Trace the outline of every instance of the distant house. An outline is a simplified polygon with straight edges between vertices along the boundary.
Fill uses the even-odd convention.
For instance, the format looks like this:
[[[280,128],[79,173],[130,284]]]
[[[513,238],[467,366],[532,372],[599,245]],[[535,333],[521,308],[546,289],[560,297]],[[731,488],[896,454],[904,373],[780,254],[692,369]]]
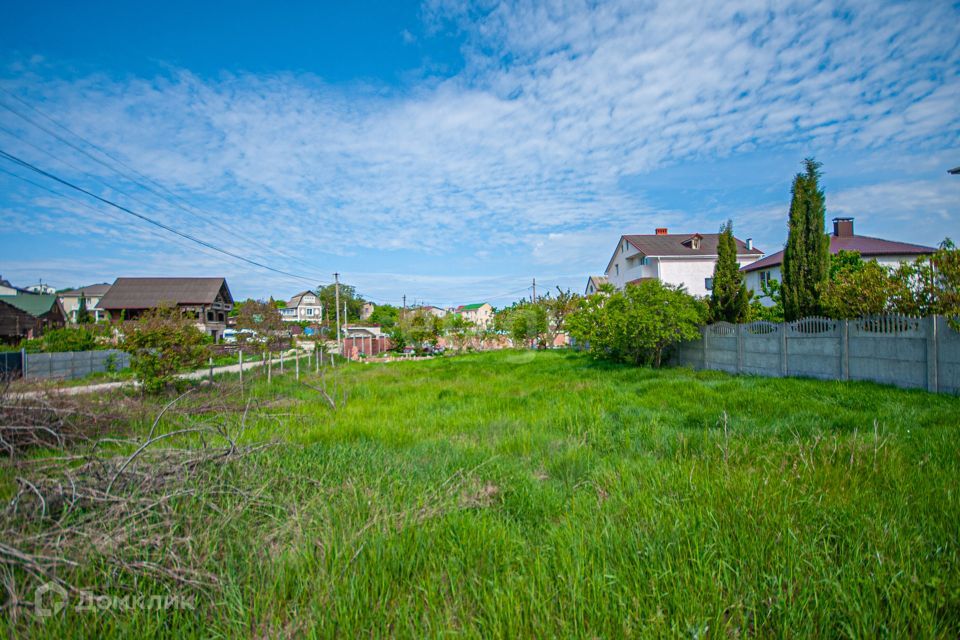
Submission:
[[[607,284],[609,280],[604,276],[589,276],[587,284],[585,288],[585,295],[590,295],[597,292],[603,284]]]
[[[688,293],[700,296],[708,295],[712,288],[712,280],[720,233],[703,234],[697,233],[670,234],[666,228],[658,228],[653,235],[622,235],[608,264],[605,275],[608,282],[621,289],[630,284],[656,279],[668,284],[684,286]],[[744,241],[735,238],[737,263],[744,266],[764,256],[763,252],[753,246],[752,239]]]
[[[360,313],[360,320],[364,321],[369,319],[375,310],[375,304],[371,302],[366,302],[362,307]]]
[[[27,290],[27,289],[14,286],[7,279],[0,278],[0,295],[9,295],[32,294],[33,292]]]
[[[27,292],[37,294],[56,294],[56,289],[50,285],[42,282],[38,282],[37,284],[31,285],[25,288]]]
[[[422,306],[417,309],[420,311],[422,311],[439,318],[444,318],[447,314],[447,310],[439,307],[433,306]]]
[[[320,323],[322,320],[322,305],[319,298],[315,292],[309,291],[303,291],[293,296],[286,304],[285,308],[280,309],[281,317],[285,322],[313,322]]]
[[[122,278],[117,279],[100,300],[98,307],[107,314],[110,321],[116,322],[123,318],[130,320],[135,319],[145,311],[165,305],[174,305],[196,319],[196,326],[219,342],[226,327],[227,317],[233,306],[233,298],[224,278],[157,277],[153,278]]]
[[[830,237],[830,253],[835,254],[842,250],[859,252],[864,259],[875,259],[879,264],[890,267],[895,267],[904,262],[911,261],[920,256],[935,252],[934,248],[925,246],[858,235],[854,234],[854,218],[833,218],[834,229]],[[762,295],[762,285],[773,280],[782,281],[781,268],[784,252],[782,250],[742,267],[741,272],[745,274],[747,288],[753,291],[762,303],[768,306],[774,304],[768,297]]]
[[[56,295],[44,294],[26,295],[0,295],[0,340],[7,342],[16,342],[24,338],[36,338],[41,336],[47,329],[64,327],[66,320],[66,315]]]
[[[466,320],[482,328],[485,328],[492,325],[494,313],[493,308],[489,303],[484,302],[482,303],[475,303],[459,306],[455,309],[455,313],[458,314]]]
[[[98,321],[106,318],[106,313],[97,307],[100,300],[109,289],[111,285],[107,283],[101,283],[66,291],[60,292],[58,296],[70,323],[77,323],[77,314],[83,301],[92,319]]]

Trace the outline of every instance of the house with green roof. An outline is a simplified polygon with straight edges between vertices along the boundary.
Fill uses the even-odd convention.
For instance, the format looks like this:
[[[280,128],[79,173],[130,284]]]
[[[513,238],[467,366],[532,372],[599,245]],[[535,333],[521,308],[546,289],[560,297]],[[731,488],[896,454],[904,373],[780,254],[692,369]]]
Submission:
[[[494,314],[493,306],[488,303],[482,302],[480,303],[473,303],[459,306],[455,309],[455,313],[458,314],[466,320],[482,328],[486,328],[492,326]]]
[[[0,295],[0,341],[11,343],[15,343],[24,338],[33,338],[40,337],[46,329],[63,327],[66,323],[66,314],[57,296],[53,294],[38,294],[34,295]]]

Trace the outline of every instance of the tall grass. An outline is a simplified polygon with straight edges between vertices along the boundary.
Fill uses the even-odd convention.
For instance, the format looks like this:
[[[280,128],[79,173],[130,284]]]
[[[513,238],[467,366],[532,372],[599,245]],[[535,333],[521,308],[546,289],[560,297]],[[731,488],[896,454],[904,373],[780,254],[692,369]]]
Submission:
[[[868,384],[736,377],[714,372],[640,369],[596,363],[576,353],[499,353],[418,362],[338,367],[335,376],[349,398],[337,411],[291,375],[247,387],[263,408],[251,414],[246,440],[278,439],[286,443],[242,462],[233,472],[275,508],[226,513],[215,522],[191,519],[189,500],[182,505],[184,535],[203,552],[207,569],[221,576],[222,588],[197,602],[195,611],[72,611],[47,619],[4,620],[10,631],[57,638],[100,636],[234,637],[238,636],[565,637],[680,636],[957,637],[960,633],[960,436],[960,399]],[[132,581],[91,566],[78,568],[70,579],[97,593],[166,593],[164,584]],[[153,416],[146,414],[129,429],[146,432]]]

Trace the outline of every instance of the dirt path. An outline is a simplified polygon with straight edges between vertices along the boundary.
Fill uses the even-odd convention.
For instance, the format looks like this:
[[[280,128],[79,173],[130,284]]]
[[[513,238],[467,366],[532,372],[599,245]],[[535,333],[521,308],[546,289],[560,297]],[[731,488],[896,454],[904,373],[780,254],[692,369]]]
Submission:
[[[25,398],[38,397],[50,393],[56,393],[64,395],[75,395],[108,391],[126,387],[136,388],[139,384],[134,380],[119,381],[77,386],[56,386],[48,389],[25,391],[18,395]],[[193,380],[207,378],[210,374],[210,368],[206,367],[190,372],[179,374],[178,378]],[[213,376],[232,373],[240,373],[240,363],[228,365],[213,367]],[[266,365],[266,360],[252,360],[243,364],[243,370],[247,371]],[[293,356],[284,356],[285,367],[289,367],[291,372],[295,366]],[[274,367],[279,367],[281,359],[278,357],[273,359]],[[302,361],[307,352],[301,352],[300,357]]]

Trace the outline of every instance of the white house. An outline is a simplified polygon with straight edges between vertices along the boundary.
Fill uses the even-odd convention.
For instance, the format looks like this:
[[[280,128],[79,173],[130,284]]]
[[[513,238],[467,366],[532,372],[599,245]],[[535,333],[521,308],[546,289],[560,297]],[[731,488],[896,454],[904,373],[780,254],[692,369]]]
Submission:
[[[447,315],[447,310],[439,307],[433,306],[422,306],[418,308],[418,309],[431,315],[435,317],[442,318]]]
[[[603,284],[607,284],[607,278],[604,276],[589,276],[587,284],[585,288],[584,295],[590,295],[597,292]]]
[[[100,300],[107,292],[111,285],[107,283],[101,283],[61,292],[58,296],[70,323],[75,323],[82,299],[91,318],[96,321],[106,319],[106,313],[97,307]]]
[[[454,312],[460,314],[463,318],[479,327],[484,328],[492,326],[494,313],[493,308],[490,303],[475,303],[458,306]]]
[[[282,320],[289,322],[314,322],[318,323],[322,321],[322,305],[318,296],[313,291],[303,291],[292,297],[287,303],[286,307],[280,310]]]
[[[896,267],[902,263],[915,260],[919,256],[931,254],[936,250],[926,246],[855,235],[854,230],[854,218],[833,218],[834,229],[830,237],[830,253],[835,254],[842,250],[858,252],[865,260],[874,259],[883,266]],[[740,268],[745,275],[747,288],[753,291],[762,304],[769,306],[773,304],[772,300],[762,294],[762,284],[772,280],[781,281],[781,268],[783,260],[783,249]]]
[[[718,233],[704,234],[696,233],[670,234],[666,228],[657,228],[654,235],[622,235],[608,264],[605,275],[607,281],[619,289],[631,284],[657,278],[667,284],[684,286],[689,294],[705,297],[711,291],[714,266],[717,260]],[[738,265],[746,265],[764,256],[763,252],[753,246],[752,239],[748,238],[745,242],[735,238]]]

